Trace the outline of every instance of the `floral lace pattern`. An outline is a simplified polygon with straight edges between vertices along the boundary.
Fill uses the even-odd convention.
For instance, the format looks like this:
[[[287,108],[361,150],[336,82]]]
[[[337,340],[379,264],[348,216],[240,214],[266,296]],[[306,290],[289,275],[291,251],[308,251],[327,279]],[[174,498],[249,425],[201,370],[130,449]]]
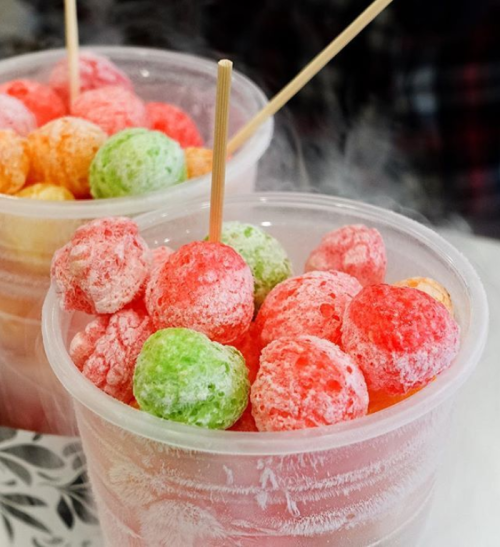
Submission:
[[[0,428],[0,545],[21,547],[97,547],[101,545],[99,526],[86,472],[85,461],[80,442],[77,438],[42,435],[20,430]]]

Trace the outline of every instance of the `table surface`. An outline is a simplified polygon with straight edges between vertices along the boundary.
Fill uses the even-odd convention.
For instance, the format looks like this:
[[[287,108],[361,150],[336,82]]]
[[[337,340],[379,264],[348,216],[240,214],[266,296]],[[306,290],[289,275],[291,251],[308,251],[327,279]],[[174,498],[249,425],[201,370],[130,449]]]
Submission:
[[[448,233],[444,235],[470,259],[482,278],[489,300],[491,321],[489,338],[484,356],[476,370],[459,394],[444,461],[436,488],[432,511],[421,547],[500,547],[500,365],[499,361],[500,349],[500,312],[497,306],[500,300],[500,242],[469,236]],[[61,524],[61,515],[47,510],[49,506],[55,507],[62,492],[68,494],[66,498],[71,504],[71,485],[60,485],[54,477],[51,484],[44,480],[33,494],[48,502],[42,507],[23,507],[22,510],[32,510],[54,534],[57,527],[64,538],[64,547],[101,547],[97,525],[90,512],[72,511],[75,517],[71,517],[71,532]],[[0,429],[0,442],[8,443],[33,442],[38,445],[37,451],[49,449],[64,464],[61,473],[69,466],[79,475],[82,464],[78,447],[72,438],[43,436],[40,440],[34,433]],[[15,536],[15,547],[24,547],[31,543],[33,523]],[[6,530],[0,523],[0,545],[8,545]],[[31,467],[32,477],[43,475]],[[14,525],[19,528],[19,521]],[[8,483],[3,482],[5,489]]]
[[[480,275],[487,293],[490,310],[489,336],[484,356],[476,370],[459,394],[452,428],[444,462],[438,482],[430,520],[422,543],[422,547],[500,547],[500,335],[500,242],[476,237],[451,234],[443,235],[468,257]]]

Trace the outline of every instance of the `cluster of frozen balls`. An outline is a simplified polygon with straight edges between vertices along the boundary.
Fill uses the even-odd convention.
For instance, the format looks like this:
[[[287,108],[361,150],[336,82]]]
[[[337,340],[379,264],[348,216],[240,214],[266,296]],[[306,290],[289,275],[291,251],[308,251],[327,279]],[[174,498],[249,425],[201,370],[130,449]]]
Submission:
[[[46,184],[51,191],[36,199],[49,199],[56,194],[58,199],[108,198],[140,195],[164,189],[211,170],[211,151],[203,148],[203,139],[193,119],[180,108],[168,103],[143,101],[134,91],[132,83],[128,76],[108,59],[91,53],[83,52],[79,57],[80,80],[80,94],[71,104],[69,98],[68,66],[65,58],[53,67],[48,84],[28,79],[13,80],[0,85],[0,192],[19,197],[36,197],[28,192],[19,195],[20,190],[35,184]],[[66,193],[54,192],[55,187],[65,189]]]
[[[436,281],[415,278],[402,281],[397,286],[385,284],[386,252],[380,233],[361,225],[347,226],[329,233],[307,259],[307,273],[294,277],[286,252],[277,240],[256,226],[234,222],[224,225],[221,244],[198,240],[173,250],[163,246],[151,252],[132,221],[127,219],[106,219],[93,222],[78,229],[72,241],[54,255],[52,277],[64,308],[97,315],[73,341],[69,352],[83,374],[109,395],[162,418],[207,428],[246,431],[280,431],[332,425],[338,422],[355,419],[395,403],[425,386],[450,365],[459,348],[459,327],[446,305],[447,292]]]

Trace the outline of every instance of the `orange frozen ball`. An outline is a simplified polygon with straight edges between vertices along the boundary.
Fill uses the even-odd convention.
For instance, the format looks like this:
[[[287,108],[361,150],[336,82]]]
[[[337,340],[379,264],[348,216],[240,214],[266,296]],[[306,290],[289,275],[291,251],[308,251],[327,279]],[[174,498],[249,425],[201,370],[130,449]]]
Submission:
[[[89,197],[89,189],[88,174],[90,165],[97,151],[107,138],[103,130],[94,124],[82,119],[71,117],[63,117],[47,124],[30,134],[28,138],[29,151],[31,159],[30,180],[34,182],[49,180],[53,184],[66,187],[77,198]]]
[[[24,184],[29,170],[29,157],[27,151],[26,140],[18,135],[13,130],[0,130],[0,193],[13,194],[17,192]]]
[[[37,183],[24,188],[16,193],[16,197],[34,199],[45,201],[67,201],[75,199],[72,193],[67,188],[47,183]]]
[[[185,154],[187,173],[188,180],[190,179],[202,176],[212,171],[213,155],[212,149],[192,147],[185,148]]]
[[[445,306],[453,316],[453,305],[450,294],[448,292],[445,287],[433,279],[424,277],[414,277],[405,279],[394,284],[396,286],[414,288],[426,293]]]
[[[40,127],[50,121],[66,114],[66,108],[60,97],[47,85],[32,80],[24,79],[8,81],[0,86],[0,93],[7,94],[18,99],[34,114],[38,126]]]

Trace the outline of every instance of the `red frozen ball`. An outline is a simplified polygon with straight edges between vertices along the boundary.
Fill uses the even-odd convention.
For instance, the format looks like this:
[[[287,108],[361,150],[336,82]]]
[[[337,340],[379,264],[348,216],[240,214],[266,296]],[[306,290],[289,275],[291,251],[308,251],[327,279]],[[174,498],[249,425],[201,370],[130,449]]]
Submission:
[[[87,326],[84,331],[75,336],[70,346],[70,354],[75,364],[89,380],[106,393],[128,405],[133,399],[133,375],[137,358],[145,341],[154,333],[152,322],[147,314],[139,308],[122,310],[111,316],[98,317]]]
[[[10,81],[0,85],[0,93],[7,94],[18,99],[35,115],[38,128],[52,120],[66,115],[67,111],[66,106],[57,94],[48,86],[32,80],[24,79]]]
[[[252,323],[250,327],[239,339],[230,344],[241,352],[245,360],[247,367],[249,380],[251,384],[254,382],[258,372],[259,367],[259,363],[262,347],[259,334],[255,323]]]
[[[132,91],[133,87],[131,82],[127,75],[106,57],[86,52],[81,52],[79,58],[80,92],[83,93],[90,90],[108,86],[118,86]],[[63,58],[54,67],[49,78],[49,84],[67,106],[69,103],[69,73],[67,59]]]
[[[145,242],[138,234],[138,228],[135,222],[126,218],[108,218],[93,221],[77,229],[71,241],[55,253],[52,264],[51,274],[64,308],[70,310],[78,310],[92,314],[107,314],[116,312],[142,296],[150,270],[151,260],[151,253]]]
[[[353,277],[341,272],[321,272],[317,271],[287,279],[275,287],[268,295],[260,309],[256,320],[259,333],[264,347],[275,339],[287,336],[312,335],[327,339],[334,343],[340,342],[342,320],[346,306],[351,300],[362,288],[359,282]]]
[[[312,251],[306,263],[305,270],[310,271],[319,270],[324,271],[335,270],[344,272],[354,277],[364,286],[384,282],[387,261],[385,245],[381,235],[376,229],[370,229],[363,225],[348,225],[328,233],[323,237],[319,246]]]
[[[193,119],[183,110],[168,103],[154,102],[146,104],[151,129],[163,132],[169,137],[179,142],[181,148],[194,147],[202,147],[204,146],[202,137]]]
[[[192,329],[203,333],[213,340],[228,345],[242,336],[250,326],[254,310],[253,297],[253,278],[250,269],[241,256],[231,248],[220,243],[194,242],[183,246],[173,253],[161,268],[154,269],[147,287],[145,299],[147,308],[158,329],[173,327],[182,327]]]
[[[312,336],[300,336],[291,338],[282,338],[271,343],[262,352],[259,372],[256,380],[251,389],[252,412],[259,431],[280,431],[293,430],[330,425],[364,416],[368,408],[368,396],[367,387],[362,372],[352,359],[337,346],[328,341]]]
[[[442,371],[449,367],[459,348],[459,326],[443,305],[427,294],[415,289],[380,284],[366,287],[353,299],[346,312],[342,329],[342,342],[344,348],[358,364],[363,371],[370,390],[394,395],[404,394],[415,388],[423,387]]]
[[[232,431],[247,432],[258,432],[257,426],[256,426],[254,418],[252,414],[252,410],[251,403],[249,403],[243,414],[235,424],[228,429]]]
[[[71,111],[73,116],[85,119],[92,122],[100,127],[109,135],[112,135],[127,128],[139,127],[148,128],[149,122],[143,101],[132,92],[125,88],[113,86],[108,86],[82,93],[74,102]]]

